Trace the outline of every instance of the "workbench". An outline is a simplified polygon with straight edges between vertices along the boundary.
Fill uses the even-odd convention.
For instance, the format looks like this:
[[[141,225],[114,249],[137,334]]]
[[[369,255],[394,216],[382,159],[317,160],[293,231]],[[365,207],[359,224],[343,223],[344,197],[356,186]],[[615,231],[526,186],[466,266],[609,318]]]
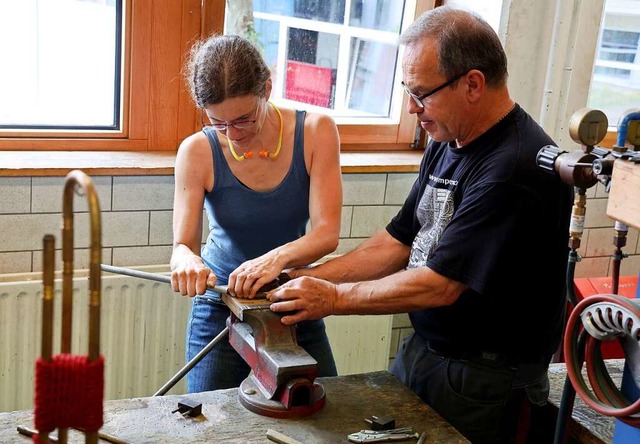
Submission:
[[[571,420],[567,428],[572,438],[583,444],[610,444],[613,440],[613,433],[615,422],[615,418],[601,415],[596,412],[585,404],[577,394],[576,397]],[[564,384],[566,376],[566,367],[564,363],[555,363],[550,365],[549,373],[550,385],[550,394],[549,398],[550,404],[556,415],[561,401]],[[604,362],[612,379],[619,387],[623,374],[625,359],[610,359]],[[586,381],[586,374],[583,367],[583,375]]]
[[[418,433],[427,432],[426,443],[469,443],[466,439],[391,374],[385,371],[316,379],[324,386],[326,393],[326,404],[320,412],[304,418],[292,419],[276,419],[258,415],[247,410],[239,403],[237,388],[181,396],[177,395],[104,401],[105,424],[100,431],[131,443],[273,443],[266,438],[267,429],[272,429],[306,444],[319,443],[347,443],[347,434],[368,428],[365,418],[389,416],[395,419],[396,427],[411,427]],[[29,439],[17,434],[16,427],[20,425],[33,428],[33,411],[0,413],[0,443],[30,443]],[[184,417],[178,413],[171,413],[183,397],[202,403],[202,415],[196,418]],[[71,430],[69,442],[84,442],[84,436]],[[416,443],[415,439],[401,442]]]

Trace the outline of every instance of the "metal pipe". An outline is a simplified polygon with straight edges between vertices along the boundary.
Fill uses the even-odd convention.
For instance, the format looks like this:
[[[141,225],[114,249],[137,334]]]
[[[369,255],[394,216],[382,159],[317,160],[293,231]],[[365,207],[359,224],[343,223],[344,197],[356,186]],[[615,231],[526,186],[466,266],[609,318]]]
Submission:
[[[229,332],[229,328],[225,327],[216,337],[195,356],[175,375],[156,392],[153,396],[161,396],[165,394],[178,382],[199,362],[210,352],[212,348],[226,336]]]
[[[55,260],[55,237],[49,234],[44,236],[43,241],[43,297],[42,304],[43,312],[42,319],[41,356],[44,361],[52,361],[53,315],[54,278]]]
[[[103,271],[140,278],[170,284],[171,280],[170,276],[156,273],[151,273],[127,268],[119,267],[104,264],[100,264]],[[222,294],[227,294],[228,287],[225,285],[215,285],[213,286],[207,286],[207,288]]]
[[[63,197],[63,228],[62,232],[63,242],[62,248],[63,260],[62,303],[63,307],[62,320],[61,353],[71,353],[72,315],[73,278],[73,243],[74,239],[73,226],[73,207],[74,195],[86,196],[88,202],[90,221],[90,253],[89,298],[89,344],[88,357],[89,361],[96,361],[100,356],[100,303],[101,281],[100,265],[102,253],[101,238],[101,220],[99,202],[94,184],[90,177],[80,170],[75,170],[66,175]],[[98,442],[98,431],[86,431],[85,436],[85,442],[94,444]],[[58,435],[59,443],[67,443],[68,428],[59,428]]]

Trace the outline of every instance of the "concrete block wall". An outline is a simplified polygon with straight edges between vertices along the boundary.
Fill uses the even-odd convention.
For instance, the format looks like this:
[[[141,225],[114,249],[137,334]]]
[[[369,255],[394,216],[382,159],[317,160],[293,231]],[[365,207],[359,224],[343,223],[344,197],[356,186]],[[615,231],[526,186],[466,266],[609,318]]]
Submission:
[[[173,190],[173,176],[97,176],[93,178],[100,201],[103,232],[103,263],[126,267],[168,263],[171,255]],[[48,232],[56,236],[56,269],[61,269],[61,244],[60,231],[64,179],[60,177],[0,177],[0,274],[42,271],[42,236]],[[345,253],[386,225],[399,209],[416,177],[416,173],[376,173],[372,174],[343,174],[344,195],[340,241],[337,253]],[[613,223],[606,215],[607,194],[601,184],[588,190],[586,226],[580,251],[583,260],[577,264],[576,277],[608,276],[611,270]],[[74,201],[75,268],[88,268],[89,220],[84,198],[76,197]],[[622,275],[637,274],[640,270],[640,246],[638,230],[630,229],[625,252],[631,255],[622,262]],[[412,331],[407,315],[395,315],[390,356],[394,357],[399,342]],[[206,237],[206,220],[203,235],[203,241]]]

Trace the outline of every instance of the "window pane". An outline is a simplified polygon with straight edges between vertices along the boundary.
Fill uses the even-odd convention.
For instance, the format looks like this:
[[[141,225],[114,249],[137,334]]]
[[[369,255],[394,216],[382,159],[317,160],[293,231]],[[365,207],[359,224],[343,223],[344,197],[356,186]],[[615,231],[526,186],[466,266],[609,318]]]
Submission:
[[[396,65],[397,47],[393,45],[359,39],[352,39],[353,57],[354,62],[349,77],[347,98],[349,109],[362,111],[377,116],[389,116],[390,109],[394,72],[388,68]]]
[[[261,12],[271,13],[329,23],[343,23],[345,11],[345,0],[254,0],[254,11]]]
[[[607,0],[605,4],[605,15],[600,35],[594,70],[588,102],[588,106],[602,111],[606,114],[610,126],[616,126],[622,114],[629,109],[640,106],[640,13],[640,0]]]
[[[392,0],[326,0],[253,0],[253,9],[249,10],[238,3],[232,8],[227,8],[227,23],[237,23],[239,18],[254,25],[248,27],[252,32],[245,32],[241,29],[228,29],[227,32],[243,34],[257,43],[272,71],[273,87],[271,99],[288,106],[326,112],[334,117],[399,119],[400,110],[391,108],[392,103],[400,104],[399,100],[393,101],[393,94],[402,94],[402,89],[397,87],[398,40],[404,12],[404,1]]]
[[[0,41],[4,42],[0,47],[0,60],[11,61],[9,69],[0,70],[0,128],[43,128],[116,129],[119,121],[120,94],[119,77],[119,39],[121,0],[21,0],[0,2]]]
[[[373,1],[355,0],[351,0],[351,8],[349,25],[397,33],[400,32],[404,6],[396,0],[379,0]]]

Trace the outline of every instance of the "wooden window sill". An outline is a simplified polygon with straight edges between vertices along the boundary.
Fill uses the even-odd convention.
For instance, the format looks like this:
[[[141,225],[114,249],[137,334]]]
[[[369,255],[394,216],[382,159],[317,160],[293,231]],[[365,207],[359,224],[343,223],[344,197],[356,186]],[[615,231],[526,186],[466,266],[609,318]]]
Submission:
[[[112,151],[0,151],[0,177],[37,176],[63,176],[75,169],[83,170],[86,174],[95,176],[116,175],[173,175],[176,152],[152,151],[134,152]],[[423,151],[384,151],[376,152],[341,152],[342,173],[385,173],[418,172]]]

